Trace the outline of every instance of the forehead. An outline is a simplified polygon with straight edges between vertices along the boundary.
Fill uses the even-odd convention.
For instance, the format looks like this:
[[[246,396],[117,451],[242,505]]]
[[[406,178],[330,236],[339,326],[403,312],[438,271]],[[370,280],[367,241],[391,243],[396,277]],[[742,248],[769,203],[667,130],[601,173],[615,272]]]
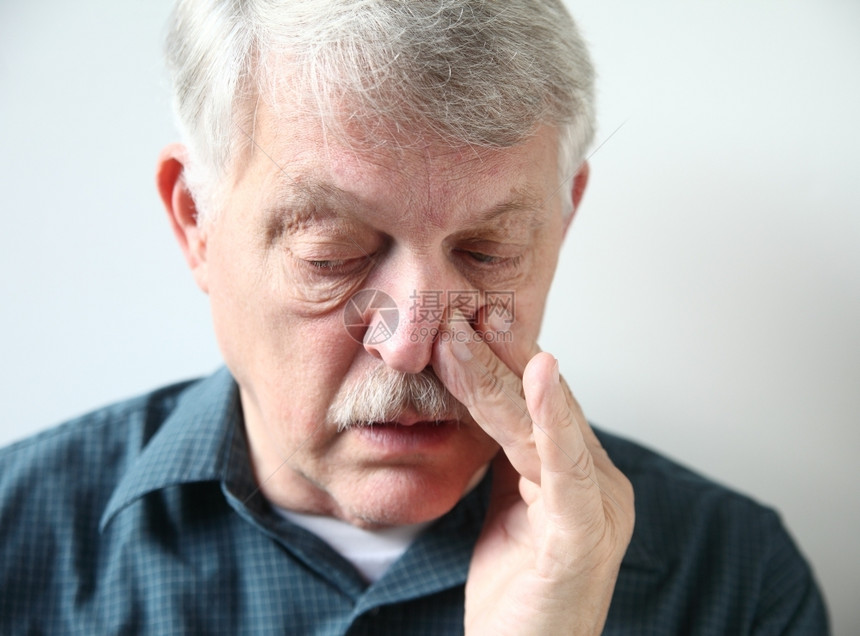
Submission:
[[[557,134],[554,128],[542,127],[522,144],[508,148],[491,148],[446,142],[435,135],[400,129],[382,122],[375,129],[385,132],[370,139],[363,135],[351,135],[349,124],[333,127],[324,125],[319,116],[283,103],[273,107],[261,100],[256,109],[253,132],[249,135],[245,155],[238,163],[233,186],[253,186],[260,196],[275,200],[333,201],[341,207],[345,204],[365,204],[372,207],[393,205],[399,209],[421,214],[428,222],[439,224],[452,207],[480,208],[497,212],[544,207],[557,187]],[[365,131],[369,128],[364,121],[359,130]]]

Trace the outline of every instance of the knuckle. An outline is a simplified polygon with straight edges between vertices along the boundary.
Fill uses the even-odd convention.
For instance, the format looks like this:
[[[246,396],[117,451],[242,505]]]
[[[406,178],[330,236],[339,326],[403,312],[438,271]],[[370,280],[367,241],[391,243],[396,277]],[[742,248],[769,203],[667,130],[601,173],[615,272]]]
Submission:
[[[501,387],[501,379],[489,369],[480,369],[476,374],[475,388],[477,392],[488,395],[497,393]]]
[[[565,400],[553,399],[557,396],[553,396],[550,398],[552,401],[550,411],[554,427],[561,429],[573,426],[576,426],[576,420]]]
[[[583,448],[575,457],[571,457],[572,463],[570,470],[577,479],[588,485],[590,484],[597,487],[594,478],[594,468],[593,457],[587,448]]]

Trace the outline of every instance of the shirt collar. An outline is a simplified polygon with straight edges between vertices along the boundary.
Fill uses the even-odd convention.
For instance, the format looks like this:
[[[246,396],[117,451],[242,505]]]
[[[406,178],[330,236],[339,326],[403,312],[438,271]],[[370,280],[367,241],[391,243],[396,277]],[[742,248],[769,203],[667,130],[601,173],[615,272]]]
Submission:
[[[241,433],[241,411],[237,386],[228,369],[223,368],[211,376],[193,384],[180,393],[172,412],[134,460],[115,488],[101,517],[100,530],[103,531],[116,515],[135,501],[149,493],[171,486],[193,482],[224,481],[229,477],[229,467],[234,436]]]
[[[178,396],[175,408],[132,464],[114,490],[101,518],[100,531],[104,530],[118,513],[146,494],[171,486],[189,483],[212,481],[220,482],[248,504],[257,503],[260,498],[251,473],[244,437],[238,387],[228,369],[223,368],[211,376],[189,386]],[[634,532],[623,561],[623,566],[646,570],[661,570],[661,563],[639,532]],[[613,437],[596,428],[597,433],[606,445]]]

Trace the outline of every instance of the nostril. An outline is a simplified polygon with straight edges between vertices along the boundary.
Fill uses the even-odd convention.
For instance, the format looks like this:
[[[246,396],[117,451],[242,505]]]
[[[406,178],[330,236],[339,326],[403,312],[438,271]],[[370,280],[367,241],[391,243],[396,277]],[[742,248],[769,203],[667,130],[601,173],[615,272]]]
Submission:
[[[384,360],[382,355],[376,348],[372,347],[366,347],[366,350],[374,357],[380,360]]]

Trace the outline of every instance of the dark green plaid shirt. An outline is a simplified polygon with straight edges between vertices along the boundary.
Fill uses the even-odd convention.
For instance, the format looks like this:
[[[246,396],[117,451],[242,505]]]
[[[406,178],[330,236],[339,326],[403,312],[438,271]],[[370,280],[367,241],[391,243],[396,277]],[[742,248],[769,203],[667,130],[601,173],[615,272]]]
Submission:
[[[225,369],[205,380],[171,387],[101,410],[3,450],[0,459],[0,634],[255,634],[454,634],[462,632],[464,583],[472,548],[482,525],[490,477],[424,533],[378,582],[368,586],[351,566],[320,539],[274,514],[256,489],[249,466],[236,385]],[[630,442],[599,433],[608,452],[633,483],[636,493],[637,527],[622,566],[605,633],[622,635],[669,634],[827,634],[823,603],[808,567],[773,513]]]

